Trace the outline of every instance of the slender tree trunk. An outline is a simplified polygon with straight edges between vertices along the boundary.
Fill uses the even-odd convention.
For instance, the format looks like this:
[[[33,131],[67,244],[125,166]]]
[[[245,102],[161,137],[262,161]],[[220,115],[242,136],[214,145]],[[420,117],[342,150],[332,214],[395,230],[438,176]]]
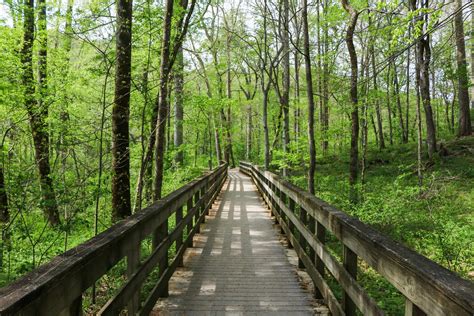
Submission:
[[[130,99],[131,71],[131,50],[132,0],[118,0],[117,5],[116,50],[117,54],[116,62],[115,91],[114,105],[112,111],[112,208],[112,221],[114,222],[131,215],[130,188],[130,172],[129,127]]]
[[[35,158],[39,173],[41,193],[42,197],[41,206],[50,225],[55,226],[59,225],[60,221],[57,203],[54,190],[49,160],[49,142],[48,125],[46,121],[48,116],[48,104],[44,99],[46,95],[47,85],[47,39],[46,16],[46,4],[44,0],[39,2],[38,19],[38,37],[40,44],[38,60],[39,98],[37,103],[35,99],[35,85],[33,73],[32,52],[34,37],[34,0],[25,0],[24,13],[24,38],[21,56],[21,60],[23,67],[23,72],[22,79],[24,88],[25,100],[25,105],[28,112],[35,150]]]
[[[269,91],[264,89],[263,94],[263,108],[262,121],[264,132],[264,153],[265,169],[267,170],[269,169],[270,161],[270,143],[269,139],[268,118],[268,93]]]
[[[429,159],[432,159],[435,151],[436,151],[436,135],[432,109],[431,104],[429,71],[431,55],[429,34],[428,34],[423,37],[418,39],[417,46],[417,63],[420,74],[419,79],[419,90],[425,113],[426,127],[427,135],[428,153]],[[412,1],[412,10],[416,10],[416,1]],[[424,20],[425,18],[424,24],[428,24],[428,15],[425,15]],[[428,0],[423,4],[427,8],[429,7]]]
[[[246,159],[249,160],[251,159],[252,145],[252,135],[253,131],[252,116],[252,106],[248,104],[247,109],[247,121],[246,150]]]
[[[220,141],[219,134],[219,130],[216,121],[215,117],[214,120],[214,129],[215,147],[216,153],[217,163],[220,164],[222,160],[222,155]]]
[[[358,65],[356,49],[353,41],[354,33],[359,14],[349,3],[347,0],[341,0],[343,7],[350,15],[350,19],[348,27],[347,27],[345,39],[350,58],[351,70],[351,80],[350,95],[352,104],[351,121],[350,161],[349,172],[350,196],[351,203],[357,203],[358,198],[357,195],[357,191],[355,186],[357,182],[358,175],[359,153],[358,149],[359,133],[359,123],[358,100]]]
[[[283,112],[283,150],[285,154],[289,152],[290,134],[289,111],[289,103],[290,81],[290,59],[289,24],[289,0],[283,0],[283,11],[282,28],[281,32],[282,36],[282,49],[283,53],[282,64],[282,93],[280,102]],[[283,176],[287,176],[287,168],[285,167],[282,171]]]
[[[384,149],[385,147],[385,143],[383,131],[382,117],[381,112],[379,99],[378,96],[375,102],[375,106],[377,122],[378,132],[378,138],[380,149]],[[376,68],[375,57],[374,46],[372,42],[371,47],[371,57],[373,73],[373,81],[374,89],[377,93],[378,89],[377,74]]]
[[[183,151],[181,147],[180,147],[183,143],[183,104],[184,82],[184,74],[183,51],[180,47],[176,60],[176,65],[174,69],[175,93],[174,116],[174,146],[177,151],[175,158],[176,165],[183,165]]]
[[[308,136],[309,156],[310,160],[308,172],[308,190],[311,194],[315,194],[315,186],[314,186],[316,162],[316,152],[314,134],[314,119],[315,105],[313,91],[313,85],[311,69],[310,49],[308,20],[307,5],[307,0],[303,0],[302,20],[303,24],[304,51],[305,69],[308,104]]]
[[[401,134],[401,139],[402,143],[406,143],[409,141],[406,137],[407,133],[405,130],[405,125],[403,119],[403,114],[400,95],[400,90],[397,70],[395,62],[393,63],[394,83],[395,94],[397,105],[399,122],[399,126]]]
[[[166,0],[164,21],[163,22],[163,34],[161,60],[160,71],[159,90],[159,94],[156,99],[158,103],[158,113],[156,133],[155,160],[154,201],[161,199],[162,193],[164,158],[166,124],[169,108],[167,101],[170,66],[170,52],[171,32],[174,1],[172,0]]]
[[[329,68],[328,55],[329,51],[328,47],[329,35],[329,27],[327,21],[327,15],[328,5],[327,0],[323,0],[323,6],[324,24],[323,31],[323,64],[323,83],[322,81],[323,89],[323,94],[322,98],[323,102],[323,120],[322,124],[323,150],[323,154],[327,154],[329,146],[329,136],[328,134],[329,126]]]
[[[294,122],[293,126],[294,138],[295,142],[297,142],[299,138],[300,128],[300,121],[299,123],[300,117],[300,78],[299,74],[300,68],[299,53],[295,51],[294,56],[294,60],[295,82],[295,100],[296,105],[294,111]],[[299,45],[299,37],[297,41],[297,45]]]
[[[456,0],[456,9],[458,12],[455,16],[454,23],[455,21],[455,35],[457,52],[456,59],[457,64],[458,86],[459,114],[459,119],[458,136],[467,136],[471,135],[472,131],[469,104],[469,93],[468,72],[466,60],[466,54],[464,34],[462,3],[462,0]]]
[[[393,115],[391,104],[391,82],[390,78],[391,70],[390,64],[387,71],[387,80],[386,78],[387,86],[387,95],[386,93],[387,101],[388,118],[389,128],[389,137],[390,145],[393,145],[393,130],[392,113]]]
[[[405,123],[405,133],[404,138],[406,143],[408,143],[409,133],[409,118],[410,98],[410,63],[411,51],[410,46],[407,50],[407,55],[406,76],[406,102]],[[411,24],[408,31],[410,37],[411,31]]]

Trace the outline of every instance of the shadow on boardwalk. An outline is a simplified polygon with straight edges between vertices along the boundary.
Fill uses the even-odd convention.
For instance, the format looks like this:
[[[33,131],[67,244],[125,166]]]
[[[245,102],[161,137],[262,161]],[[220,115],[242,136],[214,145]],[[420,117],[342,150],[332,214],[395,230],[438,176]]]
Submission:
[[[230,315],[260,315],[264,314],[279,315],[313,315],[321,312],[325,313],[326,308],[317,307],[308,288],[302,280],[303,273],[299,272],[299,277],[295,265],[296,255],[282,245],[277,231],[273,226],[269,213],[250,178],[235,170],[231,170],[227,181],[214,207],[210,212],[200,234],[194,238],[194,247],[187,250],[184,262],[184,267],[177,270],[170,281],[170,297],[158,300],[152,315],[218,315],[223,314]]]

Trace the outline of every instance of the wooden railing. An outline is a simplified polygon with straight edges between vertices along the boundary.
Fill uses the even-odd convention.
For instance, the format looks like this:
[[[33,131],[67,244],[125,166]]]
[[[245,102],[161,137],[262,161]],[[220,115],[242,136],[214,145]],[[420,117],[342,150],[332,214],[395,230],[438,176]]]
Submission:
[[[282,229],[290,243],[297,253],[301,264],[306,270],[315,284],[316,296],[324,299],[333,315],[356,315],[357,308],[365,315],[384,315],[383,311],[357,281],[358,262],[360,258],[394,286],[406,298],[405,315],[454,315],[458,316],[474,314],[474,285],[423,256],[396,242],[363,223],[270,172],[245,162],[240,162],[240,170],[251,177]],[[342,263],[325,246],[326,232],[330,232],[343,244]],[[342,303],[338,301],[328,285],[326,272],[327,270],[343,289]]]
[[[102,308],[99,313],[105,315],[120,315],[122,310],[127,309],[128,315],[148,315],[159,296],[168,296],[168,282],[177,266],[181,265],[185,249],[192,244],[193,235],[199,231],[200,223],[204,221],[227,176],[227,165],[222,165],[213,171],[180,188],[159,201],[113,226],[90,240],[58,256],[48,263],[38,268],[12,284],[0,290],[0,315],[80,315],[82,311],[82,294],[122,259],[127,257],[127,280],[118,291]],[[140,290],[147,277],[158,265],[159,269],[159,278],[143,304],[139,299]],[[139,259],[141,242],[151,235],[153,239],[153,251],[143,262]],[[168,221],[174,214],[176,223],[174,229],[168,233]],[[170,247],[175,244],[174,257],[169,259]],[[185,230],[187,237],[183,238]]]

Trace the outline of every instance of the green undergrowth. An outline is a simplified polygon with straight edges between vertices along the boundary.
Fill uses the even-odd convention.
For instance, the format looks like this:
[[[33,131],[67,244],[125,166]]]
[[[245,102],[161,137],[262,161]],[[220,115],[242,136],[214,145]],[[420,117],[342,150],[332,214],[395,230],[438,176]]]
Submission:
[[[94,229],[95,205],[92,198],[91,203],[84,208],[70,216],[69,223],[60,228],[51,228],[46,222],[39,208],[26,209],[24,205],[14,205],[17,209],[11,225],[8,230],[10,235],[9,243],[4,245],[4,251],[3,268],[0,272],[0,287],[8,284],[42,264],[46,263],[56,256],[93,237]],[[170,168],[165,174],[163,190],[163,195],[168,194],[202,174],[204,169],[200,167],[184,167],[182,168]],[[120,275],[122,275],[125,268],[121,269],[120,264],[110,271],[108,276],[102,278],[102,285],[98,285],[96,291],[99,295],[105,289],[117,288],[122,282]],[[99,233],[111,226],[110,211],[110,201],[104,199],[100,200],[98,223],[98,229]],[[146,247],[146,239],[142,244],[142,258],[150,253],[151,245]],[[110,196],[110,187],[106,187],[102,192],[104,196]],[[175,221],[171,216],[169,223],[170,230],[174,227]],[[174,248],[169,251],[174,252]]]
[[[348,167],[348,157],[344,155],[318,157],[316,172],[316,195],[367,224],[465,278],[473,280],[474,274],[474,192],[474,136],[442,143],[440,152],[431,163],[425,162],[423,166],[423,185],[419,187],[416,169],[416,148],[414,144],[395,145],[383,150],[369,150],[367,154],[367,164],[364,184],[358,186],[359,202],[355,205],[349,204]],[[403,315],[404,297],[375,271],[360,261],[358,279],[369,294],[390,315]],[[304,170],[293,168],[289,180],[303,188],[307,185]],[[341,259],[342,248],[335,238],[329,238],[328,246],[335,257]],[[335,284],[335,280],[328,280],[337,296],[342,296],[341,289]]]

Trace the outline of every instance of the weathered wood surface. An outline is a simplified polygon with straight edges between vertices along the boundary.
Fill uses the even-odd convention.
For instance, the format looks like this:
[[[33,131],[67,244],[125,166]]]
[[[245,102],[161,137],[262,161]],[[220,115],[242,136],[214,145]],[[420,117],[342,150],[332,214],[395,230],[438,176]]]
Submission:
[[[344,305],[345,313],[353,314],[354,304],[367,315],[378,315],[382,312],[356,282],[357,257],[362,259],[399,290],[407,299],[407,311],[416,310],[418,314],[439,315],[474,315],[474,284],[461,278],[454,273],[382,234],[372,228],[270,172],[241,161],[240,170],[251,176],[265,200],[271,207],[291,243],[302,249],[300,242],[291,231],[290,227],[296,227],[299,235],[304,237],[305,241],[317,254],[317,259],[321,261],[346,292]],[[329,231],[343,243],[345,257],[341,265],[325,248],[320,236],[314,236],[314,229],[297,217],[292,210],[293,203],[299,205],[311,219],[316,221],[317,225]],[[320,273],[316,273],[311,251],[299,249],[300,258],[328,303],[333,314],[340,314],[340,308]]]
[[[263,204],[249,177],[231,170],[218,204],[211,212],[198,238],[195,238],[195,247],[187,250],[184,267],[177,270],[171,279],[169,297],[159,299],[151,315],[191,315],[195,313],[202,315],[238,314],[253,315],[315,315],[315,310],[310,293],[300,285],[296,273],[296,266],[290,265],[283,246],[278,239],[278,235],[273,227],[268,210]]]
[[[201,209],[203,205],[209,207],[219,192],[227,173],[227,165],[223,165],[213,171],[185,185],[159,201],[113,226],[97,236],[57,257],[8,286],[0,289],[0,315],[37,315],[80,314],[81,310],[80,304],[82,293],[119,261],[127,255],[129,265],[127,273],[130,279],[115,297],[110,300],[102,310],[103,314],[112,314],[128,305],[134,309],[138,308],[136,298],[136,294],[147,274],[155,264],[168,254],[168,249],[172,243],[180,237],[184,228],[191,229],[188,233],[191,240],[201,221],[192,221],[194,215],[198,219],[202,219]],[[167,236],[161,234],[157,247],[150,257],[141,266],[137,263],[139,243],[167,223],[168,218],[195,196],[197,192],[201,192],[200,200],[187,204],[190,215]],[[167,282],[184,251],[185,246],[181,245],[171,266],[166,268],[157,284],[157,292],[162,293],[166,290]],[[145,302],[140,312],[147,314],[145,308],[153,303]]]

